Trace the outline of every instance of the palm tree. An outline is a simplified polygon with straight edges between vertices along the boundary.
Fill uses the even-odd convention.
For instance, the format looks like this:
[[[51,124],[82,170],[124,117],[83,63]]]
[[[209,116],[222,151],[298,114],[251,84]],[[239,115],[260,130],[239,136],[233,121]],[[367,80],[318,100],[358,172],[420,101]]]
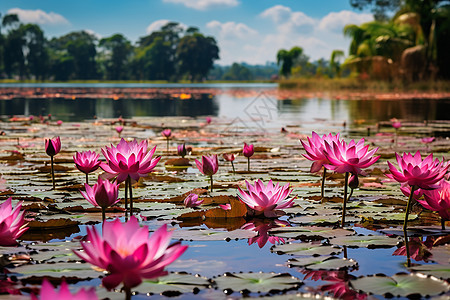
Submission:
[[[296,59],[302,55],[303,51],[304,50],[300,47],[295,46],[290,50],[288,51],[284,49],[279,50],[277,54],[277,62],[278,66],[281,63],[280,73],[285,77],[289,77],[291,73],[291,70],[294,64]]]
[[[339,59],[344,57],[344,51],[340,50],[333,50],[331,55],[330,62],[330,66],[332,69],[332,70],[337,77],[340,77],[341,73],[341,67],[339,61],[338,61]]]

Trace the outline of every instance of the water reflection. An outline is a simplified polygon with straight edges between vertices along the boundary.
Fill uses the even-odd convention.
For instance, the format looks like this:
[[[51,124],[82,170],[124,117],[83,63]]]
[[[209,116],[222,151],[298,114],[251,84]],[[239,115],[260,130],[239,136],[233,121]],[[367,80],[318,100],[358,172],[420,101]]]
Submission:
[[[276,236],[270,235],[268,233],[270,229],[280,227],[290,226],[289,222],[280,220],[261,219],[255,218],[242,226],[241,229],[250,230],[259,233],[254,237],[248,239],[248,244],[251,245],[257,242],[259,248],[263,248],[266,244],[268,242],[272,244],[280,244],[285,243],[284,239]]]

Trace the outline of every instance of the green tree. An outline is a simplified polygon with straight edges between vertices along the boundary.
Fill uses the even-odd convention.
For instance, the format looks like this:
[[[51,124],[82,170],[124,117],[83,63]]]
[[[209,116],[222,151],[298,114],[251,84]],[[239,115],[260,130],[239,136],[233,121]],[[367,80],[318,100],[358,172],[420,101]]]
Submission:
[[[169,41],[164,41],[162,37],[156,37],[151,44],[145,47],[141,47],[136,50],[136,55],[133,64],[133,73],[136,73],[140,79],[155,80],[169,80],[175,76],[175,69],[174,62],[171,57],[172,55],[172,46]]]
[[[133,48],[130,41],[125,38],[122,34],[116,34],[110,37],[101,39],[99,45],[103,49],[105,69],[106,69],[106,78],[113,80],[126,79],[129,75],[129,66],[130,60],[133,54]]]
[[[178,75],[184,77],[192,81],[199,81],[206,77],[206,76],[213,66],[214,60],[219,59],[219,49],[214,38],[209,36],[205,36],[197,32],[193,32],[192,34],[188,34],[181,38],[176,49],[176,55],[178,67]]]
[[[43,80],[48,74],[49,56],[47,48],[47,41],[44,36],[43,32],[39,26],[35,24],[26,24],[19,27],[24,39],[24,45],[23,50],[26,63],[27,67],[27,71],[37,79]]]
[[[344,51],[340,50],[333,50],[331,54],[330,62],[330,66],[334,75],[338,77],[342,76],[341,75],[341,66],[339,62],[339,60],[345,56],[344,53]]]
[[[225,80],[252,80],[253,78],[252,74],[248,68],[243,65],[234,62],[227,72],[223,75],[222,79]]]
[[[283,76],[288,77],[291,75],[292,67],[294,66],[295,60],[301,56],[304,50],[300,47],[293,47],[293,48],[288,51],[289,50],[282,49],[277,52],[277,64],[279,65],[281,64],[280,72]]]

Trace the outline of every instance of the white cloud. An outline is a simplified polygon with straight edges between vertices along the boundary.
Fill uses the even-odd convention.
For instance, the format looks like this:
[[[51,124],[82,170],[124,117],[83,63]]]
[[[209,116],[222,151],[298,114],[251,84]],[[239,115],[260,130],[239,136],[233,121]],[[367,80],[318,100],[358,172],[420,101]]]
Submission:
[[[21,22],[28,23],[32,23],[40,25],[66,25],[70,24],[68,20],[61,15],[53,12],[48,13],[38,9],[36,10],[26,10],[18,8],[13,8],[8,10],[8,14],[17,14]]]
[[[164,2],[168,3],[183,4],[184,6],[198,10],[206,10],[214,8],[233,7],[239,5],[239,1],[237,0],[164,0]]]
[[[146,29],[146,33],[149,34],[155,31],[158,31],[164,26],[170,22],[172,22],[172,21],[165,19],[161,19],[156,21],[155,21],[149,25]],[[181,23],[178,22],[180,27],[181,26],[183,29],[187,29],[189,27],[185,24]]]
[[[284,33],[293,32],[300,32],[305,33],[312,32],[317,24],[317,20],[310,17],[300,11],[294,12],[288,7],[280,5],[277,5],[266,10],[259,15],[262,17],[271,19],[278,27],[279,31]]]
[[[95,37],[99,40],[103,38],[101,35],[90,29],[87,29],[83,30],[83,31],[89,34],[94,36]]]
[[[263,17],[272,19],[275,23],[279,23],[286,20],[291,17],[292,11],[289,7],[288,7],[280,5],[277,5],[267,9],[259,15]]]
[[[259,33],[255,30],[242,23],[229,22],[223,23],[215,20],[206,24],[207,28],[212,30],[221,38],[234,38],[245,39],[258,34]]]
[[[356,24],[358,25],[362,23],[368,22],[373,20],[373,16],[371,14],[363,13],[359,14],[351,11],[344,10],[339,12],[331,12],[320,20],[319,27],[322,30],[326,30],[341,33],[345,25],[350,24]]]

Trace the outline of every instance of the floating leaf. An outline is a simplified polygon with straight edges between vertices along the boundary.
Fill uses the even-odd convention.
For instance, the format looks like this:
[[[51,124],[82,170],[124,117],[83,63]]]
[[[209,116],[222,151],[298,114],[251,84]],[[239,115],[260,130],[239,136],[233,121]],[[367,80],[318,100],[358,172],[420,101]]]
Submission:
[[[430,275],[446,280],[450,278],[450,265],[428,264],[422,264],[424,265],[415,266],[409,269],[413,270],[411,271],[416,271],[423,274]]]
[[[292,289],[296,289],[302,285],[302,282],[298,279],[286,273],[281,274],[271,273],[264,273],[260,272],[258,273],[228,273],[214,279],[219,289],[223,290],[242,291],[261,293],[284,291]]]
[[[435,277],[426,276],[426,275],[411,273],[413,274],[397,274],[390,277],[382,275],[378,275],[362,277],[350,281],[351,286],[356,290],[360,290],[366,293],[370,293],[378,295],[382,295],[392,297],[405,297],[417,294],[423,297],[436,295],[450,291],[450,285],[444,281],[440,280]]]
[[[333,229],[321,227],[281,227],[275,228],[270,230],[269,233],[280,237],[287,238],[293,238],[297,239],[306,238],[315,238],[319,239],[336,237],[341,236],[353,235],[355,233],[353,230],[343,229],[337,228],[339,229]]]
[[[13,269],[10,269],[11,272],[18,273],[17,278],[26,278],[34,276],[41,277],[47,276],[59,278],[64,276],[67,277],[75,277],[87,279],[88,278],[96,278],[103,274],[92,269],[90,264],[86,263],[60,263],[54,264],[44,263],[42,264],[33,264],[23,265]]]
[[[330,246],[324,246],[320,244],[308,243],[288,243],[272,246],[271,251],[279,254],[302,255],[336,255],[343,251],[339,248]]]
[[[154,294],[160,294],[166,292],[192,293],[208,287],[210,283],[208,279],[200,276],[187,274],[188,273],[170,273],[169,275],[161,277],[151,280],[143,280],[142,284],[132,289],[134,291],[145,294],[149,293]]]
[[[340,258],[333,256],[320,256],[318,257],[310,257],[306,258],[290,259],[288,262],[290,267],[301,267],[310,270],[342,270],[353,269],[358,266],[357,262],[351,259]]]
[[[375,236],[355,235],[357,236],[339,237],[330,239],[330,243],[335,245],[339,245],[358,248],[359,247],[366,247],[370,249],[377,248],[390,248],[397,245],[400,241],[400,239],[395,237],[379,236]]]
[[[238,229],[230,232],[224,231],[220,231],[206,230],[202,229],[200,230],[177,230],[172,233],[172,238],[177,239],[192,241],[214,241],[225,240],[229,241],[232,240],[245,239],[253,237],[256,235],[256,232],[248,230],[244,230]]]

